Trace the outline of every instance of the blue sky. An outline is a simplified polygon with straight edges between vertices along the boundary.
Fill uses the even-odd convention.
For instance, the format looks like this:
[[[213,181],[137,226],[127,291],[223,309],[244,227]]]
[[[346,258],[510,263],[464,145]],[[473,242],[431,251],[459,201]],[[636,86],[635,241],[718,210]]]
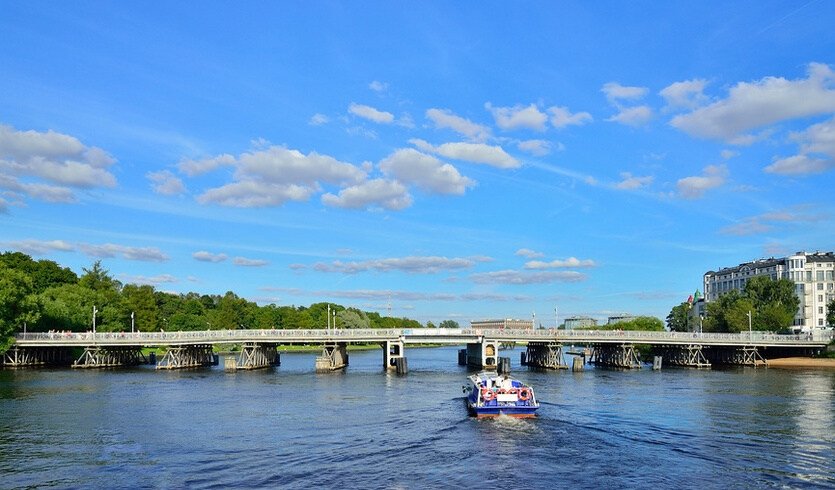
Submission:
[[[835,182],[835,2],[481,2],[473,4],[442,2],[238,2],[34,2],[2,2],[0,25],[0,249],[17,250],[69,266],[77,272],[99,259],[119,281],[148,284],[165,291],[219,294],[231,290],[260,304],[303,305],[326,301],[427,321],[531,317],[548,326],[568,315],[646,314],[661,317],[700,286],[703,272],[755,258],[835,248],[832,195]]]

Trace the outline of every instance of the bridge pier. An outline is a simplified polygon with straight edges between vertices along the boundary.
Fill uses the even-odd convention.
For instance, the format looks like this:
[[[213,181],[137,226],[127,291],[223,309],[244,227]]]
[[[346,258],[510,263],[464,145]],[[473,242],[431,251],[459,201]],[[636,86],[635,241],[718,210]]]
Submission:
[[[562,347],[562,344],[557,342],[528,342],[526,353],[522,353],[522,364],[535,367],[554,369],[567,369],[568,367],[564,360]]]
[[[628,343],[614,345],[612,344],[595,344],[594,351],[592,357],[592,362],[597,365],[628,369],[636,369],[641,368],[641,364],[634,346],[634,344]]]
[[[87,346],[79,358],[72,363],[71,368],[99,368],[118,367],[135,366],[148,363],[148,361],[142,353],[141,347],[127,346],[128,347],[110,346],[106,347],[96,346]]]
[[[712,361],[718,364],[738,365],[755,367],[762,366],[767,366],[767,362],[759,352],[757,347],[753,346],[743,346],[739,347],[717,347],[711,350],[710,356]]]
[[[276,344],[271,344],[253,343],[249,342],[243,344],[241,351],[237,359],[227,359],[223,365],[226,370],[233,371],[239,369],[246,370],[261,369],[273,366],[280,365],[280,356],[277,350]]]
[[[156,369],[177,369],[201,367],[209,366],[215,364],[215,357],[213,353],[211,344],[198,344],[194,345],[171,346],[165,354],[162,359],[157,362]]]
[[[495,340],[489,340],[485,339],[478,343],[468,343],[466,355],[467,364],[471,367],[488,370],[496,370],[498,363],[498,354],[499,342]]]
[[[665,363],[678,366],[701,368],[710,368],[711,364],[704,355],[702,344],[689,344],[687,345],[660,345],[653,350],[663,357]]]
[[[383,351],[383,365],[385,370],[395,370],[397,367],[397,359],[405,358],[404,343],[402,339],[396,340],[387,340],[381,343]]]
[[[315,363],[315,370],[318,372],[326,372],[341,369],[348,365],[347,343],[341,342],[337,343],[331,342],[323,345],[323,350],[322,355],[316,358]]]
[[[22,347],[14,346],[3,354],[1,364],[5,367],[30,367],[54,365],[68,365],[72,363],[71,349],[59,347]]]

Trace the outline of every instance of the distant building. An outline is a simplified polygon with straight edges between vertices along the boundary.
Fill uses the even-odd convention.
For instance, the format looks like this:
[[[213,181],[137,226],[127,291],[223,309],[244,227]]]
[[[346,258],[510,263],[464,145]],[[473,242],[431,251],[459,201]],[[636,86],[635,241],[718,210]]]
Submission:
[[[521,330],[530,330],[534,329],[534,324],[533,320],[507,319],[492,319],[490,320],[472,320],[470,323],[472,329],[498,329]]]
[[[609,316],[607,322],[608,325],[616,324],[618,323],[631,321],[636,319],[636,316],[629,314],[623,314],[621,315],[617,315]]]
[[[835,296],[835,252],[816,253],[797,252],[793,255],[781,258],[760,259],[705,273],[703,278],[704,298],[706,302],[716,301],[720,295],[732,290],[743,290],[747,281],[756,276],[768,276],[775,280],[782,278],[793,280],[795,286],[795,292],[800,301],[793,323],[794,330],[808,332],[813,328],[822,328],[826,326],[826,306]]]
[[[592,327],[597,326],[597,320],[593,318],[585,316],[573,316],[565,319],[564,325],[566,330],[581,328]]]

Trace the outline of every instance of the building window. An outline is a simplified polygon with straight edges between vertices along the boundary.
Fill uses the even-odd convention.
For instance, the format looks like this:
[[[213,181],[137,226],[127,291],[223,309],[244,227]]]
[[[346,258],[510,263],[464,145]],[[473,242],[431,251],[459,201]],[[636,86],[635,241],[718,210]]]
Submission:
[[[823,320],[821,317],[818,321],[818,325],[821,326],[823,326]]]
[[[822,315],[823,313],[823,307],[821,306],[819,306],[818,311],[818,313]]]
[[[819,281],[823,281],[824,279],[824,271],[817,271],[816,274],[816,280]]]
[[[823,302],[823,295],[818,295],[818,302],[821,303]]]
[[[822,283],[817,283],[817,290],[822,291],[824,288],[824,284]]]

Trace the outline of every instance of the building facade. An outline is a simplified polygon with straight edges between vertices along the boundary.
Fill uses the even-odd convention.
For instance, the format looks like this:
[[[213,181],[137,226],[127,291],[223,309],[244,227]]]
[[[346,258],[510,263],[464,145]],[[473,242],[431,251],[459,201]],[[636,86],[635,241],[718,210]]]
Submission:
[[[492,319],[490,320],[472,320],[470,323],[472,329],[498,329],[521,330],[530,330],[534,329],[534,320],[504,319]]]
[[[574,329],[579,328],[583,328],[597,326],[597,320],[593,318],[585,316],[573,316],[565,319],[564,326],[566,330]]]
[[[622,314],[618,315],[609,316],[607,320],[607,325],[611,325],[623,322],[628,322],[636,319],[636,316],[629,314]]]
[[[816,253],[797,252],[793,255],[781,258],[760,259],[735,266],[706,272],[703,278],[704,297],[706,302],[715,301],[720,295],[732,290],[743,290],[747,281],[756,276],[767,276],[774,280],[784,278],[794,282],[796,294],[800,301],[793,323],[793,329],[797,331],[809,332],[814,328],[826,328],[827,305],[835,296],[835,252]]]

